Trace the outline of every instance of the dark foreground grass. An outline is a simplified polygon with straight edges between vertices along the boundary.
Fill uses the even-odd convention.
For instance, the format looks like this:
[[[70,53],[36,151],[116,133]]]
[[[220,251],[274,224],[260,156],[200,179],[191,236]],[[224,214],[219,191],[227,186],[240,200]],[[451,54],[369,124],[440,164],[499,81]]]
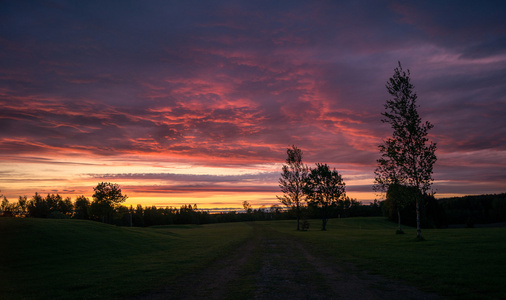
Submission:
[[[328,231],[319,231],[321,224],[316,220],[311,221],[311,230],[304,232],[294,231],[295,222],[291,221],[282,221],[268,224],[281,233],[289,234],[312,245],[317,250],[338,260],[351,262],[361,269],[406,282],[427,291],[435,292],[443,296],[456,299],[506,299],[506,228],[442,229],[422,230],[425,241],[419,241],[415,238],[416,230],[406,226],[404,235],[395,235],[396,225],[381,218],[350,218],[329,220]]]
[[[243,223],[207,225],[170,226],[147,228],[135,228],[119,227],[88,221],[72,220],[25,219],[0,218],[0,299],[99,299],[121,298],[145,292],[168,284],[177,277],[201,268],[216,258],[231,251],[251,234],[251,227]]]
[[[118,227],[89,221],[71,220],[21,219],[0,218],[0,299],[102,299],[123,298],[140,294],[166,286],[181,276],[204,268],[217,258],[230,254],[245,240],[262,235],[257,227],[242,223],[134,228]],[[339,261],[350,262],[361,269],[405,282],[450,298],[459,299],[506,299],[506,228],[491,228],[423,230],[424,241],[416,241],[414,228],[405,228],[406,235],[395,235],[396,225],[379,218],[330,219],[327,231],[320,231],[319,220],[311,220],[311,230],[303,232],[294,231],[296,221],[275,221],[258,223],[272,228],[275,233],[307,243],[318,252]],[[251,254],[250,260],[229,289],[252,295],[256,287],[252,285],[261,262],[263,248]]]

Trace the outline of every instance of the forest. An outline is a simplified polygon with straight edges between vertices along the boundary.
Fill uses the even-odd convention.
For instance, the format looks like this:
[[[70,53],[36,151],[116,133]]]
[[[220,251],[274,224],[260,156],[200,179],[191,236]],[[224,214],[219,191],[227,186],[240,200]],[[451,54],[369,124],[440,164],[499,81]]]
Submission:
[[[478,224],[488,224],[506,222],[506,193],[496,194],[473,195],[467,196],[435,199],[433,196],[425,196],[422,202],[422,226],[425,228],[445,228],[454,225],[459,225],[471,228]],[[402,223],[409,226],[415,226],[416,222],[415,215],[415,206],[413,202],[401,209]],[[381,202],[382,209],[384,214],[390,221],[397,222],[397,212],[395,206],[395,201],[388,199]]]
[[[178,208],[174,207],[162,207],[137,205],[136,207],[131,206],[117,205],[107,207],[95,199],[91,202],[86,196],[78,196],[74,201],[69,197],[64,198],[57,194],[49,194],[44,197],[37,193],[29,199],[25,196],[20,196],[17,202],[12,203],[4,196],[1,205],[1,217],[23,217],[65,219],[77,219],[92,220],[122,226],[132,226],[141,227],[159,225],[184,224],[201,224],[229,222],[292,219],[296,214],[294,209],[284,209],[277,204],[270,207],[261,207],[257,209],[247,209],[243,211],[232,211],[216,213],[211,213],[205,209],[199,209],[196,204],[183,205]],[[370,204],[365,205],[354,199],[346,198],[330,208],[329,216],[333,218],[344,217],[369,216],[381,216],[380,202],[376,201]],[[319,207],[314,206],[308,206],[303,209],[304,216],[309,219],[320,217]],[[119,187],[111,183],[110,186]]]

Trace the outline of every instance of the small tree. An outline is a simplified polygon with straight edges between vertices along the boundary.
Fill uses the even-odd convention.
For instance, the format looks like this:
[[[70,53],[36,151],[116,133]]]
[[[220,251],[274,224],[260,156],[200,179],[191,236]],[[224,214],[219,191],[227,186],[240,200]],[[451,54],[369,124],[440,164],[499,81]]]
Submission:
[[[93,201],[90,207],[92,214],[102,219],[102,222],[106,222],[106,218],[108,221],[112,221],[112,216],[115,208],[116,208],[129,197],[123,195],[119,185],[107,182],[101,182],[94,188]]]
[[[315,169],[311,169],[306,181],[305,192],[310,204],[320,208],[322,213],[322,230],[326,230],[326,226],[328,219],[328,210],[333,206],[337,205],[340,200],[345,197],[345,184],[341,176],[336,169],[331,170],[327,164],[321,164],[317,163]]]
[[[437,159],[435,154],[436,144],[428,141],[428,131],[434,126],[429,122],[422,123],[417,110],[418,106],[416,103],[417,97],[410,79],[410,71],[404,72],[399,61],[398,68],[395,68],[393,77],[390,78],[386,85],[388,92],[392,97],[386,101],[382,122],[390,124],[393,130],[392,137],[387,139],[379,147],[381,158],[377,160],[378,166],[375,171],[376,189],[386,192],[393,183],[409,187],[417,190],[413,195],[413,200],[416,204],[417,228],[417,237],[421,239],[421,223],[420,208],[422,197],[426,195],[431,186],[433,180],[432,176],[433,166]]]
[[[243,201],[243,207],[245,211],[249,214],[252,212],[252,208],[251,204],[247,201]]]
[[[292,147],[287,149],[287,155],[286,164],[283,164],[281,176],[279,180],[279,186],[284,194],[281,196],[276,196],[282,204],[295,210],[297,221],[297,230],[300,230],[300,226],[301,210],[304,205],[305,196],[304,189],[305,182],[309,171],[307,166],[302,163],[303,152],[294,145]]]

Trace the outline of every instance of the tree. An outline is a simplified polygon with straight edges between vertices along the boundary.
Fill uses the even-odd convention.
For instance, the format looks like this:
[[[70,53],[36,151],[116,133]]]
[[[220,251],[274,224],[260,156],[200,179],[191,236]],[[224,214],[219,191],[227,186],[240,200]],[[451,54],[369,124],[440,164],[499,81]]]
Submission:
[[[18,204],[20,212],[20,214],[24,215],[25,211],[26,213],[27,205],[27,196],[19,196],[18,200]]]
[[[90,209],[91,214],[97,217],[102,219],[102,222],[112,221],[112,216],[115,209],[123,202],[128,198],[127,195],[123,195],[119,185],[107,182],[100,182],[94,189],[93,200]]]
[[[9,203],[8,199],[4,196],[0,196],[3,198],[0,208],[2,213],[1,212],[0,216],[13,216],[13,213],[14,205]]]
[[[36,192],[35,194],[30,201],[28,201],[27,207],[28,213],[30,217],[42,218],[46,218],[50,213],[50,210],[45,199],[40,195]]]
[[[328,212],[331,207],[337,205],[340,200],[345,197],[345,184],[341,176],[336,169],[331,170],[327,164],[321,164],[317,163],[315,169],[311,169],[306,181],[305,189],[305,193],[310,204],[320,208],[322,213],[322,230],[326,230],[326,226],[328,219]]]
[[[77,219],[82,219],[86,220],[89,219],[89,211],[91,203],[89,199],[83,195],[76,197],[76,199],[74,205],[74,215],[73,217]]]
[[[295,210],[297,221],[297,230],[300,230],[301,209],[304,205],[305,196],[304,191],[304,187],[309,170],[302,162],[303,152],[294,145],[292,147],[287,149],[287,156],[286,163],[282,167],[282,172],[279,181],[279,186],[284,196],[276,196],[280,202],[286,206]]]
[[[72,202],[70,197],[66,197],[65,199],[61,199],[60,197],[60,200],[57,205],[58,209],[57,210],[67,217],[69,217],[71,216],[74,209],[74,206]]]
[[[252,208],[251,204],[247,201],[243,201],[243,207],[244,209],[248,214],[252,212]]]
[[[400,63],[394,70],[394,74],[385,85],[392,98],[386,101],[382,122],[390,124],[393,131],[392,137],[385,140],[379,147],[381,158],[377,160],[378,165],[375,171],[375,189],[386,192],[391,185],[396,184],[415,189],[419,192],[411,193],[410,201],[416,202],[417,237],[421,238],[420,204],[423,196],[427,195],[432,183],[433,166],[437,159],[435,154],[436,144],[428,140],[428,131],[434,127],[429,121],[423,123],[417,111],[418,105],[416,104],[417,96],[411,83],[409,70],[404,72]]]

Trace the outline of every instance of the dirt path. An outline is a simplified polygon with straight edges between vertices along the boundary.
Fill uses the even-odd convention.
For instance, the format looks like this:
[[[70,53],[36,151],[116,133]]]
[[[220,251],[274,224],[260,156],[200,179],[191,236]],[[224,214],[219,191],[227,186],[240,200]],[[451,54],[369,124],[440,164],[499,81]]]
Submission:
[[[379,276],[353,270],[353,266],[349,265],[344,268],[336,262],[317,254],[311,247],[285,235],[281,234],[266,226],[251,222],[254,232],[254,237],[236,249],[233,255],[222,258],[198,273],[183,277],[171,286],[163,290],[145,295],[137,299],[441,299],[438,295],[421,292],[415,288],[385,279]]]

